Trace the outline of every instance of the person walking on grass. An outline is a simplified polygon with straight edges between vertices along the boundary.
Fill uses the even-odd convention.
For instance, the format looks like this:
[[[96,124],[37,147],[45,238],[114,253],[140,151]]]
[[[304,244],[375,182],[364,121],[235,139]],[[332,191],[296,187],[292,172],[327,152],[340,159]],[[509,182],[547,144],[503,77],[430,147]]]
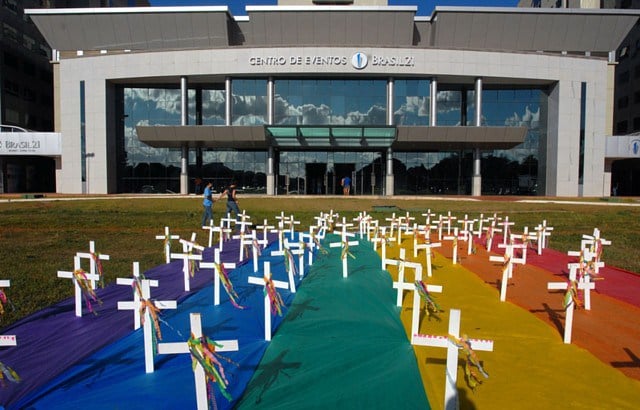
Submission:
[[[219,198],[222,199],[226,194],[227,198],[227,207],[226,209],[227,217],[230,217],[231,213],[235,213],[236,220],[239,220],[239,216],[240,212],[238,205],[237,193],[236,188],[236,182],[232,181],[227,188],[224,189]]]
[[[202,217],[202,221],[201,226],[205,227],[210,220],[213,224],[213,208],[214,200],[212,197],[212,183],[210,180],[206,185],[204,190],[203,197],[203,205],[204,209]]]

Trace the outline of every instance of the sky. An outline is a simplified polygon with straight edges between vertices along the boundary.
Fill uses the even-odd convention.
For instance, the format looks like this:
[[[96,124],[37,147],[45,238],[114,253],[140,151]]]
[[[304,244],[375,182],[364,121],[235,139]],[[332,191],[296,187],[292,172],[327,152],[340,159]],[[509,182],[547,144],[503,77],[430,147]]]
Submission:
[[[456,6],[509,7],[516,6],[519,0],[412,0],[388,0],[389,6],[405,6],[418,5],[417,15],[424,16],[430,16],[435,6]],[[246,16],[245,5],[253,6],[276,5],[278,0],[149,0],[151,6],[228,6],[232,15],[237,16]]]

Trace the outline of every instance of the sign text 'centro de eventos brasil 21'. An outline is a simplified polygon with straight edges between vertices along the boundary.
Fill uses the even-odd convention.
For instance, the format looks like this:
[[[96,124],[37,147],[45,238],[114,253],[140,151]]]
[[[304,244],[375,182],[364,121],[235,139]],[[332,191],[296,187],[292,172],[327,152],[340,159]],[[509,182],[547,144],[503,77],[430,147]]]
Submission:
[[[360,70],[364,69],[368,66],[385,67],[383,66],[396,67],[413,67],[415,64],[415,57],[406,55],[395,55],[391,56],[371,55],[361,52],[357,52],[350,56],[341,56],[337,55],[327,56],[295,56],[255,56],[249,57],[249,64],[252,66],[346,66],[350,65],[355,69]]]

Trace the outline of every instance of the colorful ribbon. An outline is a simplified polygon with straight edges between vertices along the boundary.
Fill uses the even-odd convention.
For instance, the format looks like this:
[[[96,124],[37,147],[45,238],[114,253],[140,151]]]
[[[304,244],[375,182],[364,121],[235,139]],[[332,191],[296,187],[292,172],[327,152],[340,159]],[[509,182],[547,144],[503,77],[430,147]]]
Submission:
[[[236,292],[230,279],[222,263],[215,263],[214,261],[214,266],[219,274],[220,280],[222,282],[223,286],[229,297],[231,304],[235,307],[239,309],[244,309],[244,307],[238,304],[236,299],[238,298],[237,292]]]
[[[220,359],[230,362],[230,360],[215,352],[215,347],[220,345],[205,336],[196,339],[192,334],[190,338],[187,342],[192,359],[192,366],[195,371],[198,364],[203,368],[207,380],[217,385],[223,395],[230,403],[233,399],[227,390],[228,384],[225,373],[224,368],[221,363]],[[215,397],[208,388],[209,401],[212,401],[213,408],[217,408],[215,401]]]
[[[94,311],[92,306],[91,301],[92,300],[101,304],[102,302],[97,296],[94,290],[92,289],[91,284],[86,275],[85,271],[81,269],[73,271],[73,276],[78,284],[85,299],[89,311],[97,315],[97,312]]]
[[[341,259],[345,259],[348,255],[349,256],[353,259],[355,259],[355,257],[349,250],[349,246],[348,241],[344,241],[342,242],[343,248],[341,254]]]
[[[9,381],[14,383],[18,383],[22,380],[21,379],[15,370],[14,370],[10,367],[0,362],[0,383],[4,388],[5,386],[5,378]]]
[[[452,335],[448,335],[449,340],[465,353],[466,357],[464,370],[466,381],[473,392],[477,386],[482,383],[482,381],[474,369],[474,366],[481,373],[484,378],[489,378],[489,376],[484,369],[477,356],[471,347],[467,335],[463,335],[460,339]]]
[[[424,282],[420,280],[416,280],[414,285],[420,297],[425,303],[425,309],[428,317],[431,318],[432,317],[438,321],[442,319],[437,315],[443,311],[433,298],[427,288],[427,286]]]
[[[100,287],[104,289],[104,284],[103,267],[100,258],[100,254],[98,253],[94,253],[90,252],[90,255],[94,262],[96,267],[97,273],[99,275],[100,279]]]
[[[282,307],[285,305],[280,295],[277,291],[273,282],[271,278],[265,277],[265,290],[264,290],[268,297],[270,301],[271,309],[271,313],[279,315],[277,316],[282,316]]]
[[[564,296],[563,303],[563,308],[566,309],[570,306],[572,302],[574,303],[576,308],[582,307],[582,302],[579,300],[578,295],[577,281],[573,280],[568,282],[567,291]]]

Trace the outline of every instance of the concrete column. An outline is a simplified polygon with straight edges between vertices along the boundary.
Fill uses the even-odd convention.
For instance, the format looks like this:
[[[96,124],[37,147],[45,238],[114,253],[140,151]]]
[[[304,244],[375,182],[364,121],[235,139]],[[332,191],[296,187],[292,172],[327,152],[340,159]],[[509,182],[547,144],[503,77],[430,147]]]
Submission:
[[[273,125],[275,116],[274,110],[275,90],[274,85],[274,81],[272,77],[269,77],[267,83],[267,117],[266,121],[268,125]]]
[[[232,126],[232,103],[233,99],[232,92],[232,82],[230,77],[226,77],[225,80],[225,126]]]
[[[481,153],[479,148],[475,148],[473,153],[474,157],[472,184],[472,196],[481,196],[481,185],[482,181],[481,172]],[[474,125],[477,127],[481,126],[482,102],[482,78],[476,78],[475,83],[475,112]]]
[[[385,189],[385,196],[394,196],[394,184],[393,161],[393,152],[391,148],[387,148],[386,161]]]
[[[188,194],[188,164],[189,148],[188,143],[183,143],[181,150],[181,163],[180,186],[180,194]],[[182,76],[180,80],[181,94],[181,125],[184,126],[188,125],[188,88],[187,77]]]
[[[389,77],[387,84],[387,125],[394,125],[394,119],[393,115],[394,111],[394,79]]]
[[[437,82],[438,84],[437,78],[431,78],[430,89],[430,126],[437,126],[437,121],[436,117],[437,115],[437,95],[438,87]]]
[[[269,147],[267,152],[266,177],[266,184],[267,182],[266,191],[267,195],[275,195],[276,191],[274,167],[274,147]]]

